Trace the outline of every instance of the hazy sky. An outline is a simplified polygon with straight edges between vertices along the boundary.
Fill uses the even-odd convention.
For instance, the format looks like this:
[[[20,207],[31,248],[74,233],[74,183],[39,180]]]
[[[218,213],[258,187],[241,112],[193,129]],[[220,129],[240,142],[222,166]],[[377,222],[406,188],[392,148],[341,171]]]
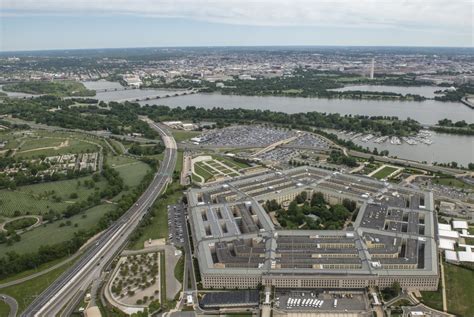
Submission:
[[[173,46],[254,45],[397,45],[420,46],[473,46],[473,0],[252,0],[55,0],[0,0],[0,47],[1,51],[83,48]]]

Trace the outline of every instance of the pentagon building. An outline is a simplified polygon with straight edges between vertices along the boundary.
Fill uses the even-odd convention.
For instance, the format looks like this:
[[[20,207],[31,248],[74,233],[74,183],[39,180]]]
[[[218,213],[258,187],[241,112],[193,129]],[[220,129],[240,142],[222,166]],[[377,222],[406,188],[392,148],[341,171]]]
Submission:
[[[398,281],[403,289],[436,290],[438,285],[438,266],[433,199],[432,193],[419,191],[363,177],[307,167],[301,167],[280,172],[266,173],[215,184],[201,189],[191,189],[188,193],[189,212],[195,252],[199,265],[204,288],[253,288],[260,284],[284,288],[363,288],[371,286],[387,287]],[[276,228],[262,206],[265,201],[274,199],[285,205],[303,191],[307,192],[309,197],[316,192],[321,192],[330,204],[340,203],[346,198],[357,202],[359,211],[352,227],[346,230],[284,230]]]

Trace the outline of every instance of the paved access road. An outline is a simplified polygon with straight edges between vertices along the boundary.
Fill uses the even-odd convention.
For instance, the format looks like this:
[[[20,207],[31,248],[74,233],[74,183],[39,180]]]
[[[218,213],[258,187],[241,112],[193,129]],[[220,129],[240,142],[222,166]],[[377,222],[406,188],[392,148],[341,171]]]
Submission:
[[[14,298],[4,294],[0,294],[0,300],[4,301],[5,303],[9,305],[10,309],[10,311],[8,317],[15,317],[17,314],[18,308],[18,304],[16,300]]]
[[[93,281],[99,278],[104,267],[121,249],[142,218],[171,179],[176,164],[177,154],[177,148],[176,143],[170,132],[163,126],[155,123],[147,119],[143,119],[160,134],[166,147],[163,160],[157,173],[149,186],[132,207],[104,232],[100,237],[81,257],[75,264],[47,288],[44,292],[39,295],[21,316],[55,316],[72,300],[81,292],[86,290]]]

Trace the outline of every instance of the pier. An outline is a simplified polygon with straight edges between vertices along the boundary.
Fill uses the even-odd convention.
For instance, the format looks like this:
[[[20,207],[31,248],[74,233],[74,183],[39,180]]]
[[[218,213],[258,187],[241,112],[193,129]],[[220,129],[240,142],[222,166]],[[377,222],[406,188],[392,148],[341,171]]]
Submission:
[[[474,109],[474,103],[470,101],[469,101],[467,97],[463,97],[461,100],[461,102],[467,106],[472,109]]]

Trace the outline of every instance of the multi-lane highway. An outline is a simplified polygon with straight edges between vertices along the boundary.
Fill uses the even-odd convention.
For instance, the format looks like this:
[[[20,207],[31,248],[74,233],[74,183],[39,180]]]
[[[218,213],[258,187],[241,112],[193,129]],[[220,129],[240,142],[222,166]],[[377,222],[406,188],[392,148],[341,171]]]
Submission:
[[[177,154],[177,148],[176,143],[170,132],[163,126],[155,123],[148,119],[144,119],[148,124],[160,134],[166,147],[163,160],[153,180],[149,186],[136,202],[123,216],[107,229],[97,241],[84,254],[71,268],[62,275],[42,293],[38,296],[28,308],[23,312],[22,316],[55,316],[76,297],[78,293],[85,291],[94,280],[99,278],[101,272],[105,266],[121,249],[127,241],[129,236],[152,205],[155,200],[171,179],[176,164]]]

